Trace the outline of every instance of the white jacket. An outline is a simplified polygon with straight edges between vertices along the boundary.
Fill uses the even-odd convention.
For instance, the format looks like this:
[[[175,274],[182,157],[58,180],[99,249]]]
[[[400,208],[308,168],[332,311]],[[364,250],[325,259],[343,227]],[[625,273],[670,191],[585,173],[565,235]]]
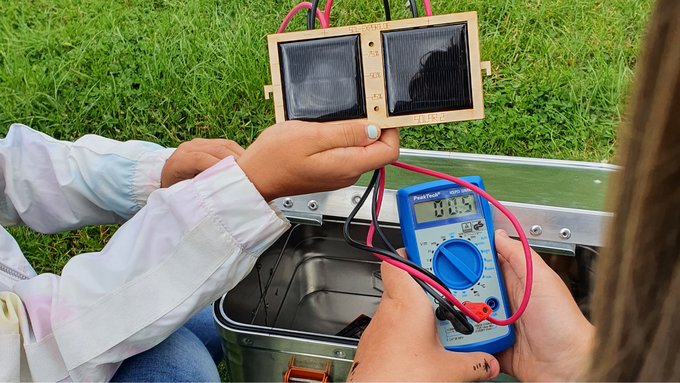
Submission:
[[[32,380],[37,381],[109,381],[124,359],[151,348],[162,341],[198,312],[234,286],[251,270],[258,256],[290,226],[276,206],[266,203],[231,156],[192,179],[160,190],[160,172],[172,151],[148,142],[132,141],[123,143],[93,135],[85,136],[73,143],[56,140],[22,125],[12,125],[5,139],[0,140],[0,215],[1,226],[25,225],[41,233],[55,233],[87,226],[127,222],[121,226],[101,252],[77,255],[68,262],[60,275],[34,273],[15,240],[0,226],[0,381]]]

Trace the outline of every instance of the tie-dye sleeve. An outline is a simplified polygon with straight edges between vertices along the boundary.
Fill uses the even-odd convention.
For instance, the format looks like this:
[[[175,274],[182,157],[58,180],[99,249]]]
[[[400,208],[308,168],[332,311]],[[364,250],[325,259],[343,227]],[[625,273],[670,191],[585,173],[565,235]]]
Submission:
[[[69,261],[61,275],[43,274],[14,284],[13,291],[21,298],[30,322],[30,329],[22,333],[27,362],[34,380],[106,381],[110,379],[124,359],[153,347],[166,338],[190,318],[237,284],[252,268],[260,254],[290,227],[289,223],[274,205],[265,201],[231,156],[194,178],[151,193],[145,206],[118,230],[101,252],[78,255]]]
[[[89,225],[121,223],[130,218],[144,206],[150,194],[160,187],[160,179],[163,166],[174,149],[167,149],[152,143],[140,141],[121,142],[94,135],[87,135],[74,142],[60,141],[20,124],[13,124],[4,139],[0,140],[0,195],[0,225],[5,227],[24,224],[41,233],[53,233],[71,230]]]

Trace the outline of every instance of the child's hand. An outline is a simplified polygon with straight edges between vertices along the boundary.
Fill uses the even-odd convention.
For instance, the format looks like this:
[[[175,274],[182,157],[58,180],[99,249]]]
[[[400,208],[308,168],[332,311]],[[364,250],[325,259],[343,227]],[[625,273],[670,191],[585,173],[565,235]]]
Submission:
[[[377,381],[395,381],[404,382],[427,381],[465,382],[484,381],[495,378],[500,370],[498,361],[491,355],[482,352],[460,353],[447,351],[441,344],[438,337],[433,306],[422,288],[404,271],[383,262],[381,269],[385,290],[377,311],[361,337],[353,364],[347,380],[360,382]],[[405,250],[399,249],[399,254],[405,258]]]
[[[182,143],[168,159],[163,168],[161,176],[161,187],[166,188],[186,179],[191,179],[200,173],[214,165],[224,158],[231,156],[237,158],[244,152],[243,148],[233,141],[224,139],[205,139],[197,138],[190,141]]]
[[[236,161],[267,202],[279,197],[333,190],[353,185],[363,173],[381,167],[397,160],[399,156],[399,134],[397,129],[387,129],[381,132],[376,126],[362,123],[325,124],[296,121],[289,121],[272,126],[263,132],[258,138]]]
[[[594,340],[594,328],[582,314],[567,287],[557,274],[532,249],[533,265],[533,285],[531,299],[524,313],[515,324],[516,340],[513,346],[497,355],[503,371],[522,381],[576,381],[587,366]],[[505,282],[511,309],[514,313],[520,304],[524,293],[526,272],[524,251],[521,242],[510,239],[505,231],[499,229],[495,235],[498,258]]]

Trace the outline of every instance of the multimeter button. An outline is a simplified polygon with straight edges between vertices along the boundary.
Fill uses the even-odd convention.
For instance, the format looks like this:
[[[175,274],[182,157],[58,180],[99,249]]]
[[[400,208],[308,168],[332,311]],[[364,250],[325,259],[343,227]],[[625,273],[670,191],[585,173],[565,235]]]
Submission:
[[[461,290],[466,289],[474,285],[481,277],[483,270],[483,259],[478,249],[469,242],[464,240],[454,239],[443,243],[436,249],[433,259],[433,268],[435,275],[439,278],[449,287],[456,290]]]

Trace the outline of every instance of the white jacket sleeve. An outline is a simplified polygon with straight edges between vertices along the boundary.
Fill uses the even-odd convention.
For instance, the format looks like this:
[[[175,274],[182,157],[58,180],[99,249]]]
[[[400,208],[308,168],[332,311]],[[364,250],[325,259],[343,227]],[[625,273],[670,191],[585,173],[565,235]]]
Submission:
[[[94,135],[87,135],[74,142],[59,141],[20,124],[13,124],[5,138],[0,141],[0,188],[0,224],[5,227],[24,224],[39,232],[54,233],[96,224],[122,223],[131,217],[144,206],[149,195],[160,186],[160,176],[166,160],[174,151],[149,142],[137,141],[121,142]]]
[[[33,381],[70,378],[77,381],[109,381],[123,360],[158,344],[194,315],[238,283],[252,268],[258,256],[289,228],[288,222],[274,205],[265,202],[231,156],[194,178],[152,193],[145,207],[120,228],[101,252],[77,255],[64,268],[61,276],[45,274],[14,284],[13,292],[19,296],[25,307],[31,325],[22,330],[24,348]]]

